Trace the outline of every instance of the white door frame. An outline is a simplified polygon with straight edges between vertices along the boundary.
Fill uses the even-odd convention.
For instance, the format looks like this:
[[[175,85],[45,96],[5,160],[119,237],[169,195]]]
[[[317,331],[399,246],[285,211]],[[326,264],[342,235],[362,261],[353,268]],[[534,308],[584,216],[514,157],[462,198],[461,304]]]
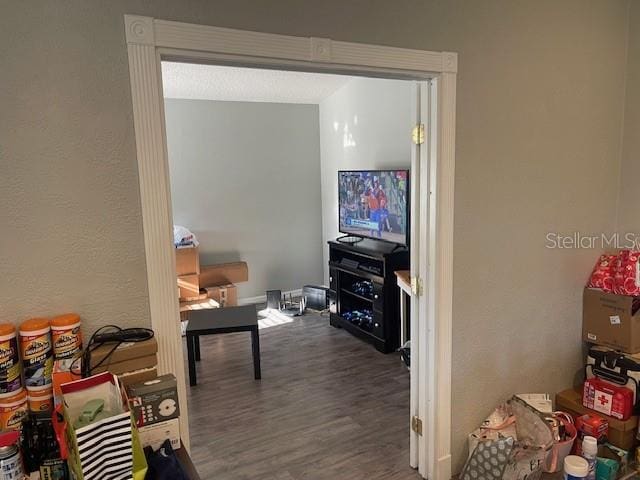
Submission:
[[[124,21],[129,63],[149,294],[151,321],[158,340],[158,366],[161,373],[176,374],[181,405],[181,431],[185,446],[189,448],[186,390],[175,278],[175,258],[172,247],[172,219],[161,71],[161,59],[257,66],[272,68],[351,73],[390,78],[429,79],[430,105],[426,149],[428,172],[420,175],[419,193],[426,211],[420,214],[429,224],[420,229],[421,244],[427,247],[416,259],[425,285],[422,306],[416,333],[427,350],[420,362],[430,374],[419,377],[420,396],[417,411],[423,420],[424,436],[418,444],[419,472],[432,480],[449,480],[451,476],[451,364],[453,217],[455,145],[455,117],[457,54],[449,52],[436,52],[336,41],[325,38],[308,38],[246,31],[160,20],[149,17],[125,15]]]

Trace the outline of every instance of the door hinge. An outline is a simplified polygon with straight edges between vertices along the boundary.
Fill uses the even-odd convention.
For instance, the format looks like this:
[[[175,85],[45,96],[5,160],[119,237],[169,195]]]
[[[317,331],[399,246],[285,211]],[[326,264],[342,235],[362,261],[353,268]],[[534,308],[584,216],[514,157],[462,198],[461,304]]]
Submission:
[[[425,130],[424,125],[425,124],[419,124],[414,127],[412,131],[412,139],[414,144],[419,145],[424,143]]]
[[[413,416],[411,420],[411,430],[420,436],[422,436],[423,432],[423,428],[422,419],[416,416]]]
[[[423,293],[423,283],[421,277],[417,277],[413,276],[415,277],[411,277],[411,287],[412,295],[417,296],[421,296]]]

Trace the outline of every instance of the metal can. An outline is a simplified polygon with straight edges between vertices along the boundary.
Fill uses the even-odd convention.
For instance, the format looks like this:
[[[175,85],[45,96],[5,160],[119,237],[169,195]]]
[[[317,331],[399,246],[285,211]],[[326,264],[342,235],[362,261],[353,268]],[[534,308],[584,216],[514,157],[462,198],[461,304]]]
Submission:
[[[21,455],[17,445],[0,446],[0,480],[22,480],[24,477],[23,465]]]
[[[42,464],[39,469],[40,471],[40,480],[64,480],[68,478],[68,473],[66,461],[59,458],[54,459],[47,459],[43,460]]]

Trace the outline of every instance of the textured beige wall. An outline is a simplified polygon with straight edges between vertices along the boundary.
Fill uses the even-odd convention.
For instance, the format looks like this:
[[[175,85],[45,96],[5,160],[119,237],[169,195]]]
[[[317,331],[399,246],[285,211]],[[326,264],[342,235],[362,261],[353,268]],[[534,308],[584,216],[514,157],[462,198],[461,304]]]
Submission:
[[[620,193],[618,209],[618,232],[623,233],[634,233],[640,236],[640,195],[639,191],[640,177],[640,0],[632,0],[629,19],[629,38],[627,56],[628,61],[626,83],[626,107],[624,117],[624,139],[622,157],[622,173],[620,179]]]
[[[107,14],[99,11],[98,2],[32,2],[0,1],[0,206],[0,321],[19,322],[28,317],[75,311],[82,316],[86,333],[103,324],[136,325],[147,326],[150,322],[131,102],[128,83],[128,66],[120,17],[123,6]]]
[[[613,228],[619,178],[628,0],[395,0],[327,0],[319,2],[288,0],[88,1],[84,0],[19,2],[0,0],[0,194],[2,227],[0,303],[2,320],[16,321],[32,314],[77,309],[92,326],[105,322],[148,323],[145,272],[126,53],[122,19],[124,13],[246,29],[424,49],[459,51],[459,72],[455,229],[453,406],[454,465],[460,466],[465,436],[496,402],[516,391],[554,391],[568,386],[580,364],[580,291],[593,261],[593,251],[550,251],[543,246],[547,230],[596,232]]]

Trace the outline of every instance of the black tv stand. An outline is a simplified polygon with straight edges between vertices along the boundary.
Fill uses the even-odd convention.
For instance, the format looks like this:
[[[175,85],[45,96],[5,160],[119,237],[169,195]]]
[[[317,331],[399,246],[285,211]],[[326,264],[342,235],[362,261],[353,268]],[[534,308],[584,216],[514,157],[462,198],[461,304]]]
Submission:
[[[393,252],[394,252],[398,250],[407,250],[407,247],[405,245],[399,244],[395,244],[394,248],[390,251]]]
[[[374,345],[376,349],[384,353],[395,352],[399,346],[400,318],[400,296],[394,271],[408,269],[409,261],[409,250],[405,248],[398,250],[399,245],[365,239],[356,244],[344,243],[338,240],[329,242],[330,302],[330,324],[335,327],[343,328],[358,337]]]
[[[347,234],[337,238],[336,241],[345,244],[353,245],[357,243],[363,242],[363,238],[358,236],[352,235]]]

